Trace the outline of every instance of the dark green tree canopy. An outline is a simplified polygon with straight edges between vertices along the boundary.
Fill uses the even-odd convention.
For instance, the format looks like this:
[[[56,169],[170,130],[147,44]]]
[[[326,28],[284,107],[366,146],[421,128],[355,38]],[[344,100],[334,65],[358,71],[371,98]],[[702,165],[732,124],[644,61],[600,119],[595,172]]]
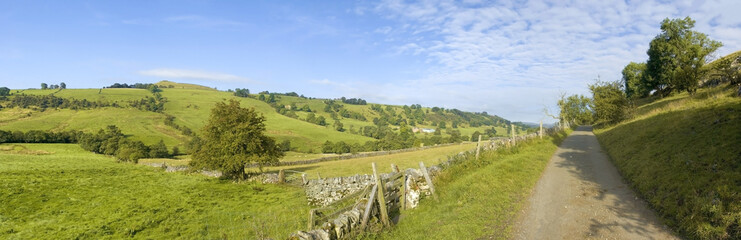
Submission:
[[[647,53],[649,57],[646,68],[646,74],[644,81],[649,88],[666,93],[670,92],[674,90],[681,91],[686,91],[693,93],[697,87],[699,79],[703,77],[705,72],[702,67],[708,60],[708,56],[723,45],[720,42],[709,39],[706,34],[691,30],[694,27],[695,21],[688,17],[682,19],[666,19],[662,21],[661,28],[662,32],[651,41],[649,49]]]
[[[596,83],[589,85],[589,88],[593,95],[592,100],[592,105],[591,107],[594,113],[593,120],[596,124],[614,124],[624,119],[625,114],[624,112],[628,103],[620,84],[618,81],[612,82],[605,82],[598,80]]]
[[[644,74],[646,71],[646,63],[640,63],[630,62],[622,71],[622,79],[627,97],[635,97],[639,98],[648,96],[651,90],[652,90],[644,80]]]
[[[239,102],[233,99],[226,102],[218,102],[211,111],[210,118],[202,130],[200,144],[193,154],[191,163],[192,167],[220,170],[227,178],[245,179],[245,165],[249,163],[258,163],[262,165],[277,162],[283,155],[273,138],[265,135],[265,118],[257,113],[251,108],[241,108]]]

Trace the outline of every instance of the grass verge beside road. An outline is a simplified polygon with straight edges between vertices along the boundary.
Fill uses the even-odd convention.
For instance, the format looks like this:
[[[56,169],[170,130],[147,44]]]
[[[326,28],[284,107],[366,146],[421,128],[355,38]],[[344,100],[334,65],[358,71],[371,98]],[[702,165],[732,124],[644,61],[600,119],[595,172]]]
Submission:
[[[634,118],[612,127],[595,130],[596,135],[616,166],[624,177],[641,196],[654,208],[665,223],[686,237],[694,239],[741,239],[741,147],[741,98],[733,96],[735,87],[718,87],[709,89],[701,89],[693,96],[684,93],[646,103],[636,109]]]
[[[435,180],[436,188],[439,195],[439,203],[426,197],[417,209],[405,211],[399,224],[390,231],[363,237],[373,239],[479,239],[483,238],[504,239],[511,238],[516,217],[555,150],[567,134],[562,133],[556,136],[519,143],[515,148],[482,152],[480,160],[468,159],[445,170]]]

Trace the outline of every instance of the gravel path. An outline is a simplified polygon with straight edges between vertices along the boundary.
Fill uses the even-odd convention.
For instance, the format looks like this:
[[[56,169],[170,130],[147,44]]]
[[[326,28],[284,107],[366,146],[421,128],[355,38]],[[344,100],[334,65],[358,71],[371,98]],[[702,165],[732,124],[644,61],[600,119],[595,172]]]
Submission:
[[[515,238],[520,239],[678,239],[664,225],[659,222],[655,214],[647,206],[626,184],[601,148],[590,127],[581,126],[566,138],[553,156],[536,186],[527,206],[521,214]]]

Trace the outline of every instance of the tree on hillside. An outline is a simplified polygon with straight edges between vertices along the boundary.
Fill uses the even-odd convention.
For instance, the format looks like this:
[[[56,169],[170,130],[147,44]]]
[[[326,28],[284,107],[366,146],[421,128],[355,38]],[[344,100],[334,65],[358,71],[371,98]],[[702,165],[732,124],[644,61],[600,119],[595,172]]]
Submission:
[[[717,60],[713,70],[715,70],[717,76],[723,81],[727,81],[731,83],[731,84],[735,84],[741,82],[741,73],[738,71],[741,71],[741,64],[733,64],[737,62],[741,62],[741,56],[736,58],[732,57],[727,57]]]
[[[598,124],[614,124],[620,121],[624,118],[624,112],[627,106],[627,100],[621,88],[621,84],[617,81],[613,82],[605,82],[598,80],[596,83],[589,85],[589,88],[593,95],[592,100],[592,109],[594,113],[593,118],[594,122]]]
[[[244,89],[236,88],[234,92],[234,96],[243,97],[249,97],[249,89]]]
[[[284,156],[273,139],[265,134],[264,116],[260,115],[252,108],[241,108],[239,102],[233,99],[228,102],[218,102],[212,110],[207,124],[202,129],[201,144],[193,153],[191,165],[196,168],[203,168],[219,170],[228,178],[245,179],[245,165],[249,163],[257,163],[261,165],[277,162],[279,157]]]
[[[646,70],[646,63],[640,63],[630,62],[622,71],[622,80],[624,84],[625,92],[627,97],[640,98],[648,96],[648,95],[652,89],[644,81],[644,74]]]
[[[48,89],[48,85],[45,83],[41,83],[41,89],[44,90]]]
[[[149,156],[152,158],[165,158],[169,156],[168,150],[163,140],[160,140],[157,144],[152,146],[150,149]]]
[[[9,96],[10,94],[10,89],[6,87],[0,87],[0,97],[5,96]]]
[[[61,82],[59,86],[60,86],[61,89],[66,89],[66,84],[63,82]]]
[[[674,90],[694,93],[698,85],[699,79],[703,77],[705,72],[703,65],[708,61],[707,57],[722,45],[720,42],[709,39],[705,34],[690,30],[694,27],[695,21],[688,17],[681,19],[666,19],[662,21],[661,27],[662,33],[658,35],[650,42],[650,46],[647,52],[649,58],[647,62],[646,75],[644,79],[645,84],[658,91],[663,94],[669,93]]]

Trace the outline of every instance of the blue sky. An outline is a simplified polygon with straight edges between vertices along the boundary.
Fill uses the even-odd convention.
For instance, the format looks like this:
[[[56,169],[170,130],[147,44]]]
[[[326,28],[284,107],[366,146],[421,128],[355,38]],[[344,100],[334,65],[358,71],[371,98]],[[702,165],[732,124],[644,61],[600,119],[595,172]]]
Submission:
[[[419,104],[495,114],[516,121],[554,121],[544,116],[543,108],[553,109],[559,94],[588,94],[587,85],[599,76],[603,80],[618,80],[623,66],[632,61],[645,61],[649,41],[658,33],[661,19],[689,16],[697,21],[696,29],[725,44],[716,54],[721,56],[741,49],[741,0],[709,1],[426,1],[420,2],[398,1],[9,1],[0,1],[0,85],[15,89],[38,88],[41,82],[52,83],[65,82],[69,88],[97,88],[115,83],[155,82],[165,80],[200,84],[220,89],[247,88],[252,91],[295,92],[314,97],[359,97],[375,103],[396,104]]]

